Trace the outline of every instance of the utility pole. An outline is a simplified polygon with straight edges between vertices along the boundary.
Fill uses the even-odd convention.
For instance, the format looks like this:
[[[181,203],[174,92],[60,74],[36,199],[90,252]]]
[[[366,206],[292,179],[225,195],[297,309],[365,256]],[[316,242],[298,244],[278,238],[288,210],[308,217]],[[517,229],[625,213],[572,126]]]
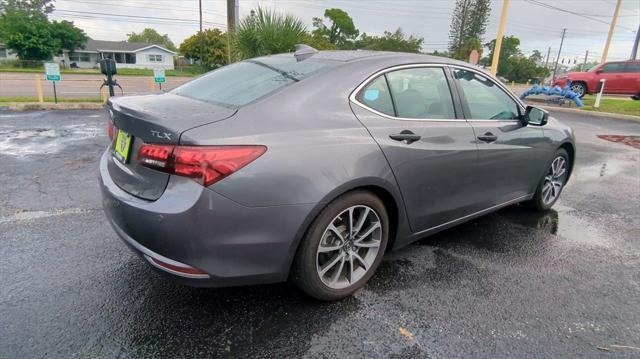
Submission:
[[[491,74],[496,75],[498,69],[498,65],[504,32],[508,10],[509,0],[503,0],[503,4],[496,40],[494,48],[494,52],[492,60],[491,69]]]
[[[551,81],[553,82],[556,76],[558,65],[560,58],[564,40],[567,28],[564,28],[563,30],[560,47],[559,48],[555,65]]]
[[[583,64],[582,68],[582,72],[585,72],[586,70],[586,65],[588,58],[589,51],[587,49],[586,51]]]
[[[616,6],[614,12],[611,22],[609,31],[605,46],[603,52],[601,60],[601,64],[602,63],[606,62],[610,45],[613,34],[615,30],[617,20],[622,0],[617,0]]]
[[[633,46],[631,55],[630,59],[635,60],[637,57],[638,50],[638,46],[640,41],[640,24],[636,33],[635,41]]]
[[[551,47],[548,47],[548,49],[547,53],[544,67],[547,68],[550,55]]]
[[[199,31],[202,32],[202,0],[199,0]]]
[[[237,0],[227,0],[227,31],[232,33],[234,32],[236,28],[236,24],[238,17],[238,4]]]

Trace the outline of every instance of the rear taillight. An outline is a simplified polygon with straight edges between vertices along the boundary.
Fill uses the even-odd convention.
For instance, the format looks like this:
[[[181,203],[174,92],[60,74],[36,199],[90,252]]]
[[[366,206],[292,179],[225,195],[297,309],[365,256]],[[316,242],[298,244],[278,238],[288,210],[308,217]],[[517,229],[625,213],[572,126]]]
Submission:
[[[115,132],[115,128],[114,123],[110,120],[108,120],[107,129],[108,136],[111,141],[113,141]]]
[[[232,174],[258,158],[268,149],[264,146],[243,145],[217,146],[182,146],[147,144],[143,144],[138,151],[138,161],[144,166],[171,174],[192,178],[204,186],[209,186]]]

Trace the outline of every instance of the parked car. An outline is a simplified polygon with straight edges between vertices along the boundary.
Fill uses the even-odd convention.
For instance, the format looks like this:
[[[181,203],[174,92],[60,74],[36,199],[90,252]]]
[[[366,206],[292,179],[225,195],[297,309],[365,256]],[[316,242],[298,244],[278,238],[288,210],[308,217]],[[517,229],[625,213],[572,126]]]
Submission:
[[[192,286],[230,286],[284,281],[290,278],[310,295],[323,300],[336,300],[352,294],[371,278],[386,252],[500,208],[522,202],[542,211],[554,206],[573,169],[575,150],[573,131],[540,109],[525,105],[494,77],[463,62],[425,55],[361,51],[316,51],[303,47],[298,52],[251,59],[222,67],[164,94],[111,98],[107,105],[111,143],[100,160],[100,184],[106,216],[120,238],[157,270]]]
[[[554,81],[554,85],[565,87],[568,81],[571,80],[571,90],[578,94],[582,97],[586,94],[593,94],[598,92],[598,85],[601,79],[605,79],[604,94],[617,94],[640,95],[640,60],[631,60],[629,61],[609,62],[601,64],[592,68],[586,72],[571,72],[557,77]]]

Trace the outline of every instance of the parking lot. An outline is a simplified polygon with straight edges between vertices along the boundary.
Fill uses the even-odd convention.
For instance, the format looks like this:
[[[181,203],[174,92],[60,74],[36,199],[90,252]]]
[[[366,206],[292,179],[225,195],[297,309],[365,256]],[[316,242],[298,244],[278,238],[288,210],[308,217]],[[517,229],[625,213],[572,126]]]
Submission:
[[[105,130],[106,116],[102,111],[70,111],[0,112],[0,358],[230,357],[273,358],[293,357],[489,357],[640,357],[640,149],[602,139],[597,135],[640,135],[640,122],[559,113],[551,114],[573,126],[578,142],[577,167],[559,203],[548,213],[535,213],[516,205],[420,241],[388,255],[369,284],[352,298],[334,303],[321,303],[310,299],[290,283],[222,289],[199,289],[180,286],[157,274],[118,239],[103,216],[97,181],[98,158],[108,143]]]

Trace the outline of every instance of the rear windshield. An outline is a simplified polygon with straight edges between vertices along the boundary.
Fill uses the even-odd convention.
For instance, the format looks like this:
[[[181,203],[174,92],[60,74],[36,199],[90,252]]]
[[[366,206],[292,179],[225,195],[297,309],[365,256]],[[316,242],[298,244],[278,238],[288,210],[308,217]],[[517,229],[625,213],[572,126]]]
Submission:
[[[219,68],[181,86],[171,92],[175,94],[199,100],[229,107],[239,107],[268,94],[278,89],[303,79],[330,66],[329,62],[309,59],[299,62],[291,55],[260,58],[243,61]]]

